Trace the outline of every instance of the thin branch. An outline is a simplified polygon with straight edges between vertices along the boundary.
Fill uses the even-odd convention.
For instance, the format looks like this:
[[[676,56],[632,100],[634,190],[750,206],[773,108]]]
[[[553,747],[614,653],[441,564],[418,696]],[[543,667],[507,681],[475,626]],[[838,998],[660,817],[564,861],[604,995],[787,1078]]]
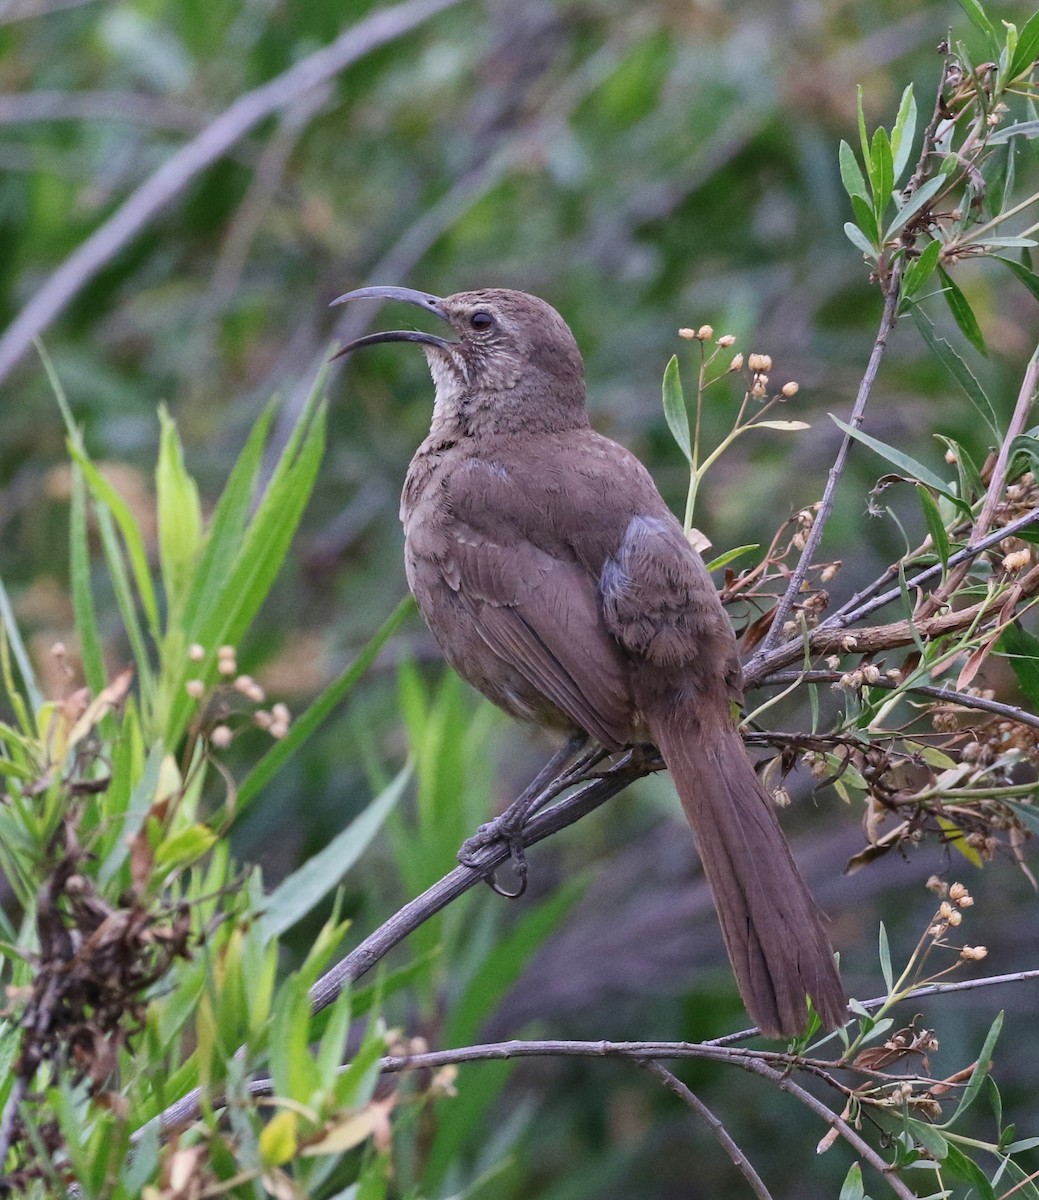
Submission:
[[[846,433],[830,471],[821,501],[801,555],[782,597],[777,605],[774,617],[758,651],[750,662],[753,669],[760,669],[767,656],[777,647],[784,636],[784,629],[807,577],[833,508],[836,491],[854,439]],[[866,370],[861,381],[849,424],[856,430],[862,426],[866,408],[890,334],[898,320],[901,276],[906,253],[916,238],[908,224],[903,230],[900,239],[901,253],[897,254],[889,275],[881,278],[885,299],[880,323]],[[917,191],[929,174],[928,161],[933,150],[936,131],[941,120],[943,95],[950,65],[947,59],[938,83],[931,119],[925,129],[920,154],[903,194],[908,197]]]
[[[755,1196],[762,1200],[772,1200],[771,1194],[747,1157],[732,1137],[722,1122],[704,1102],[670,1071],[659,1062],[652,1060],[639,1060],[638,1065],[661,1082],[706,1123],[738,1171],[742,1174]]]
[[[825,489],[803,550],[785,591],[776,607],[774,617],[757,653],[751,661],[751,666],[759,665],[783,638],[785,626],[812,564],[834,505],[836,492],[854,441],[850,434],[845,434],[829,472]],[[865,418],[865,412],[889,337],[897,321],[901,267],[901,258],[895,262],[889,279],[880,323],[866,370],[861,381],[849,423],[854,430],[860,428]]]
[[[980,696],[966,694],[950,688],[943,688],[927,685],[911,685],[905,690],[915,695],[921,695],[936,700],[986,712],[1026,725],[1039,730],[1039,716],[1024,709]],[[836,670],[811,670],[800,672],[777,672],[756,686],[779,686],[797,682],[814,683],[836,683],[843,677],[843,673]],[[882,676],[867,686],[896,691],[902,684]]]
[[[738,1064],[774,1084],[815,1113],[851,1145],[863,1159],[877,1171],[900,1200],[916,1200],[916,1194],[893,1174],[892,1170],[879,1153],[872,1148],[844,1119],[799,1085],[787,1074],[772,1067],[759,1059],[745,1059]]]
[[[0,382],[7,377],[39,336],[77,295],[128,243],[153,221],[201,172],[221,158],[230,148],[262,120],[327,81],[375,49],[405,35],[443,11],[458,5],[462,0],[406,0],[390,8],[377,11],[341,34],[336,40],[298,62],[274,79],[239,97],[202,132],[176,152],[127,198],[115,213],[99,227],[57,268],[0,337]]]
[[[1011,446],[1018,436],[1025,430],[1039,384],[1039,345],[1037,345],[1030,359],[1023,378],[1009,427],[998,452],[981,512],[976,522],[970,539],[972,544],[987,534],[1002,495],[1010,462]]]

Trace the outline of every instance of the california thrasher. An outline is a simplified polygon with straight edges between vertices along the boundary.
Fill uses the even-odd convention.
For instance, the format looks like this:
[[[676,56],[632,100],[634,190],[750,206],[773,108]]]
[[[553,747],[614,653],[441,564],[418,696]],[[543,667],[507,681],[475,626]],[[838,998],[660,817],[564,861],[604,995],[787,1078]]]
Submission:
[[[671,772],[698,846],[743,1000],[760,1029],[771,1036],[797,1036],[808,1024],[807,995],[826,1030],[846,1020],[846,1001],[820,915],[789,851],[775,812],[746,754],[732,711],[741,698],[741,670],[734,635],[706,569],[641,463],[623,447],[591,430],[586,412],[583,361],[570,328],[548,303],[522,292],[490,288],[441,298],[407,288],[369,286],[341,296],[335,303],[367,298],[405,301],[438,316],[452,328],[455,341],[417,330],[386,331],[358,338],[339,353],[385,341],[411,341],[423,346],[436,390],[431,430],[410,464],[401,500],[407,578],[424,618],[454,669],[482,693],[516,718],[589,736],[611,752],[646,739],[657,745]]]

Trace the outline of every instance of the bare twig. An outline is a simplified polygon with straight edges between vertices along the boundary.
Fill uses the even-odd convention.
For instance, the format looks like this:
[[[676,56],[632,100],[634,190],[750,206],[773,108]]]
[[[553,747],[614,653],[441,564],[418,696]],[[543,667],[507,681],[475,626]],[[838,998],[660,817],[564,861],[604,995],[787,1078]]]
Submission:
[[[915,695],[920,695],[943,702],[981,711],[1039,729],[1039,716],[1020,707],[1007,704],[980,696],[963,693],[951,688],[943,688],[927,685],[910,685],[906,690]],[[757,686],[776,686],[799,682],[812,683],[837,683],[843,676],[843,672],[824,670],[777,672]],[[904,685],[882,676],[868,686],[889,690],[895,690]]]
[[[157,169],[140,187],[59,266],[0,337],[0,381],[6,378],[38,337],[93,277],[183,191],[205,169],[220,158],[257,123],[322,84],[371,51],[410,32],[438,14],[459,4],[462,0],[405,0],[393,7],[375,12],[341,34],[336,40],[298,62],[277,77],[238,98],[205,129]]]
[[[704,1102],[670,1071],[659,1062],[652,1060],[640,1060],[638,1065],[659,1080],[706,1123],[729,1157],[733,1164],[746,1180],[752,1191],[760,1200],[772,1200],[771,1195],[750,1161],[732,1137],[722,1122]]]
[[[854,440],[850,435],[845,434],[829,472],[821,501],[801,555],[775,611],[774,617],[758,651],[751,661],[751,668],[762,663],[784,636],[786,624],[813,561],[835,502],[836,492]],[[880,323],[866,370],[861,381],[849,423],[854,430],[860,428],[865,418],[865,412],[889,337],[897,321],[901,270],[901,257],[894,264],[889,279]]]
[[[879,1153],[872,1148],[853,1128],[850,1124],[798,1084],[787,1074],[758,1059],[747,1058],[741,1061],[739,1065],[769,1081],[813,1111],[857,1151],[859,1155],[877,1171],[900,1200],[916,1200],[916,1194],[897,1178]]]

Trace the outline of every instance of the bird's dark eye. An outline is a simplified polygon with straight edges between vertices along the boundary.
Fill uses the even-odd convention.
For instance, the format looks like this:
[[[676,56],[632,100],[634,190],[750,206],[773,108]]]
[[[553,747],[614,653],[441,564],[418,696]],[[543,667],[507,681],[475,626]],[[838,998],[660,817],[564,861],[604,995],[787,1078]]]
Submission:
[[[478,310],[471,314],[469,321],[472,328],[476,330],[484,330],[490,328],[494,323],[494,318],[489,312],[482,310]]]

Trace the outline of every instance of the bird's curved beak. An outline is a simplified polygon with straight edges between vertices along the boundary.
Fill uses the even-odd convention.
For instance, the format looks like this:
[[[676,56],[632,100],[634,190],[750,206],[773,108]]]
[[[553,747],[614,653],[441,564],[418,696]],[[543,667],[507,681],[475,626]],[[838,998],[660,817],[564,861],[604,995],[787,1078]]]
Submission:
[[[331,302],[333,306],[360,299],[397,300],[412,304],[434,314],[445,321],[449,319],[441,298],[410,288],[385,285],[360,288],[341,295]],[[413,342],[434,346],[443,349],[449,348],[453,343],[434,334],[416,330],[391,330],[366,335],[352,341],[338,351],[330,361],[340,358],[358,348],[381,343],[398,341]]]

